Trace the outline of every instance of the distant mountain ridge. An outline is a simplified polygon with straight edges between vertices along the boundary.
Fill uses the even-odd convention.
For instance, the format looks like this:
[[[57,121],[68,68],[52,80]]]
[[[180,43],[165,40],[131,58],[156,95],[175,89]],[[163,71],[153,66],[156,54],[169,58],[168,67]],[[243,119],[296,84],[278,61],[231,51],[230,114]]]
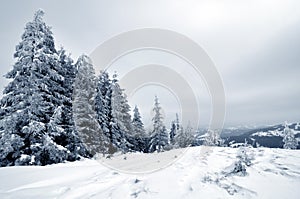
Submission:
[[[228,145],[235,143],[244,143],[246,139],[247,142],[255,147],[260,146],[268,147],[273,148],[283,148],[283,141],[282,143],[283,135],[283,131],[286,125],[282,124],[277,124],[279,125],[276,125],[264,127],[253,129],[247,131],[239,130],[235,130],[240,132],[243,131],[241,134],[235,132],[232,134],[228,133],[226,134],[222,134],[223,139],[225,139],[225,144]],[[295,134],[295,136],[300,143],[300,123],[298,122],[296,123],[292,123],[288,124],[289,128],[294,130]],[[300,149],[299,143],[297,149]]]

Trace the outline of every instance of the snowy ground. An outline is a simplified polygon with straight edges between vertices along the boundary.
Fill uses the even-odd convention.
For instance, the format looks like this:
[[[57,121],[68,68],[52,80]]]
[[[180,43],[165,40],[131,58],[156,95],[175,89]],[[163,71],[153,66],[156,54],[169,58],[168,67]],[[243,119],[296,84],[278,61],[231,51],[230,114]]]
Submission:
[[[95,160],[88,160],[42,167],[38,166],[0,168],[0,198],[98,198],[102,199],[111,198],[121,199],[132,198],[202,198],[290,198],[300,198],[300,151],[267,148],[251,149],[253,156],[252,165],[247,168],[247,176],[231,175],[227,174],[236,158],[237,149],[217,147],[215,148],[195,147],[187,150],[182,157],[177,154],[184,151],[172,151],[159,154],[132,154],[126,155],[126,161],[123,155],[104,160],[106,164],[117,169],[111,169]],[[157,168],[162,166],[167,166],[161,170]]]

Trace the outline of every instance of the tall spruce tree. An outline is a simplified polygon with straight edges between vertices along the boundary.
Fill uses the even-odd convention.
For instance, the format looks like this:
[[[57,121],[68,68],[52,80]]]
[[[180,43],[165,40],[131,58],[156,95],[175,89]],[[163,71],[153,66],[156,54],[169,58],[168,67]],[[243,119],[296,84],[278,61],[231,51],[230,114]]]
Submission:
[[[154,114],[154,116],[152,120],[153,122],[153,129],[151,138],[150,142],[149,151],[152,152],[156,151],[160,152],[164,150],[165,146],[169,145],[168,144],[168,135],[165,127],[163,123],[163,118],[161,112],[161,107],[157,96],[155,96],[155,101],[153,110]]]
[[[171,125],[170,134],[169,132],[170,140],[170,144],[173,145],[175,144],[175,137],[177,133],[176,134],[177,130],[176,126],[175,121],[172,121]]]
[[[73,160],[78,159],[79,156],[87,156],[89,155],[78,134],[75,127],[75,123],[73,115],[73,104],[74,98],[73,94],[75,81],[75,78],[77,74],[77,69],[75,65],[74,66],[73,61],[70,56],[71,55],[67,55],[65,50],[62,47],[58,52],[58,54],[60,65],[58,69],[59,73],[64,77],[64,81],[62,83],[64,90],[64,99],[61,106],[57,108],[61,108],[61,119],[62,121],[60,125],[64,130],[58,138],[63,141],[67,145],[62,145],[68,149],[68,160]],[[54,138],[57,139],[57,137]]]
[[[178,113],[176,113],[176,117],[174,121],[172,121],[171,126],[170,132],[169,134],[170,140],[170,144],[174,146],[172,147],[178,147],[178,143],[175,142],[179,140],[177,138],[177,140],[175,139],[178,134],[182,133],[183,130],[180,124]]]
[[[128,136],[132,136],[131,117],[129,111],[130,113],[130,107],[127,100],[123,90],[120,86],[117,79],[117,75],[115,73],[113,76],[112,84],[111,107],[112,115],[112,119],[110,125],[112,137],[112,143],[116,146],[123,152],[127,152],[129,150],[131,143],[127,142],[127,138]]]
[[[136,151],[145,152],[147,151],[147,137],[143,122],[142,123],[141,116],[139,110],[137,106],[136,105],[133,111],[132,127],[133,137],[133,141],[131,141],[134,146],[134,150]]]
[[[144,125],[141,119],[141,116],[139,110],[137,106],[136,105],[133,111],[134,115],[133,113],[132,126],[132,128],[133,134],[141,137],[145,137],[146,132],[144,128]]]
[[[30,164],[37,165],[41,165],[53,163],[67,159],[75,159],[80,156],[77,151],[71,150],[70,155],[63,157],[59,160],[55,158],[51,159],[51,155],[65,150],[63,144],[63,140],[57,143],[58,139],[53,137],[49,134],[49,123],[56,109],[68,101],[67,92],[65,88],[65,73],[60,59],[58,53],[55,48],[54,41],[50,27],[46,25],[42,18],[44,13],[41,9],[35,13],[33,21],[26,24],[24,33],[23,33],[21,42],[16,47],[16,51],[14,55],[16,62],[11,71],[6,74],[6,77],[12,80],[4,90],[4,96],[1,101],[1,109],[0,120],[1,129],[0,148],[1,156],[0,158],[1,166],[14,165],[26,165]],[[46,140],[51,141],[53,148],[45,144]],[[67,136],[69,140],[74,140],[69,134]],[[77,150],[79,146],[73,146]]]
[[[177,112],[176,114],[176,118],[175,123],[177,132],[179,130],[181,125],[180,126],[179,116]]]
[[[38,10],[35,14],[33,21],[26,24],[25,31],[22,36],[22,41],[17,45],[15,54],[16,62],[10,72],[5,77],[13,79],[5,89],[3,98],[1,101],[1,106],[5,113],[4,121],[2,122],[4,131],[7,135],[5,136],[20,138],[19,148],[14,150],[18,152],[11,151],[6,158],[13,164],[18,159],[24,154],[32,157],[31,164],[41,164],[40,157],[39,159],[43,144],[43,136],[46,131],[46,125],[49,121],[57,105],[59,105],[64,96],[60,94],[64,92],[62,85],[63,78],[58,72],[56,67],[59,63],[51,30],[44,22],[42,18],[44,13],[42,10]],[[29,162],[25,162],[17,161],[21,164],[29,164]]]
[[[78,72],[75,80],[74,97],[74,107],[73,109],[76,127],[78,133],[86,146],[93,155],[97,153],[107,153],[108,141],[102,131],[97,121],[95,109],[95,105],[94,100],[95,100],[96,82],[95,72],[89,57],[85,55],[81,55],[78,59],[76,66]]]
[[[112,140],[112,136],[110,132],[110,125],[112,116],[111,105],[112,83],[107,72],[106,71],[102,71],[97,79],[96,87],[95,106],[96,116],[97,114],[97,119],[100,125],[102,130],[107,137],[111,140]]]

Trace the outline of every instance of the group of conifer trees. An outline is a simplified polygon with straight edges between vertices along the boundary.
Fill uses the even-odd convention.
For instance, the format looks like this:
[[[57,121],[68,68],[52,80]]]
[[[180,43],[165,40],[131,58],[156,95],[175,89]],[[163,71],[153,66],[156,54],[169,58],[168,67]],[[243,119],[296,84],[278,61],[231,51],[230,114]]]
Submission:
[[[44,11],[38,10],[35,14],[33,20],[27,23],[23,34],[14,54],[15,62],[12,69],[4,76],[11,80],[4,90],[0,109],[0,166],[25,165],[44,165],[68,161],[74,161],[84,157],[91,157],[98,153],[105,154],[111,154],[118,151],[125,153],[131,151],[150,152],[167,150],[175,146],[188,146],[189,138],[184,133],[178,119],[172,124],[171,131],[167,132],[161,113],[161,107],[157,97],[155,98],[154,109],[153,128],[150,132],[146,132],[137,105],[133,110],[133,117],[131,117],[130,108],[124,90],[120,87],[116,73],[111,78],[107,72],[103,71],[97,76],[89,57],[85,55],[80,56],[75,64],[63,48],[56,50],[52,33],[50,28],[43,20]]]

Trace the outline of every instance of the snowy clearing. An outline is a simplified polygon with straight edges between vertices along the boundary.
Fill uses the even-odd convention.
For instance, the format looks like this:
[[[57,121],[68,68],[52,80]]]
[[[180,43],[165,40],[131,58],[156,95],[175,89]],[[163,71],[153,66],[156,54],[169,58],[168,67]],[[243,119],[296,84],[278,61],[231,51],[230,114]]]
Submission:
[[[103,161],[88,160],[45,166],[25,166],[0,168],[0,198],[117,198],[179,198],[275,198],[299,198],[300,192],[300,150],[292,150],[261,148],[253,148],[249,149],[253,157],[251,166],[246,167],[246,176],[230,174],[231,165],[235,162],[238,149],[222,147],[201,147],[188,148],[182,157],[174,155],[179,153],[175,150],[158,154],[131,154],[121,155],[105,160],[105,164],[118,168],[119,170],[109,168],[99,162]],[[165,159],[174,163],[163,169],[157,170],[159,166],[166,165]],[[130,173],[135,172],[149,171],[156,168],[156,172]],[[126,174],[120,170],[127,170]]]

